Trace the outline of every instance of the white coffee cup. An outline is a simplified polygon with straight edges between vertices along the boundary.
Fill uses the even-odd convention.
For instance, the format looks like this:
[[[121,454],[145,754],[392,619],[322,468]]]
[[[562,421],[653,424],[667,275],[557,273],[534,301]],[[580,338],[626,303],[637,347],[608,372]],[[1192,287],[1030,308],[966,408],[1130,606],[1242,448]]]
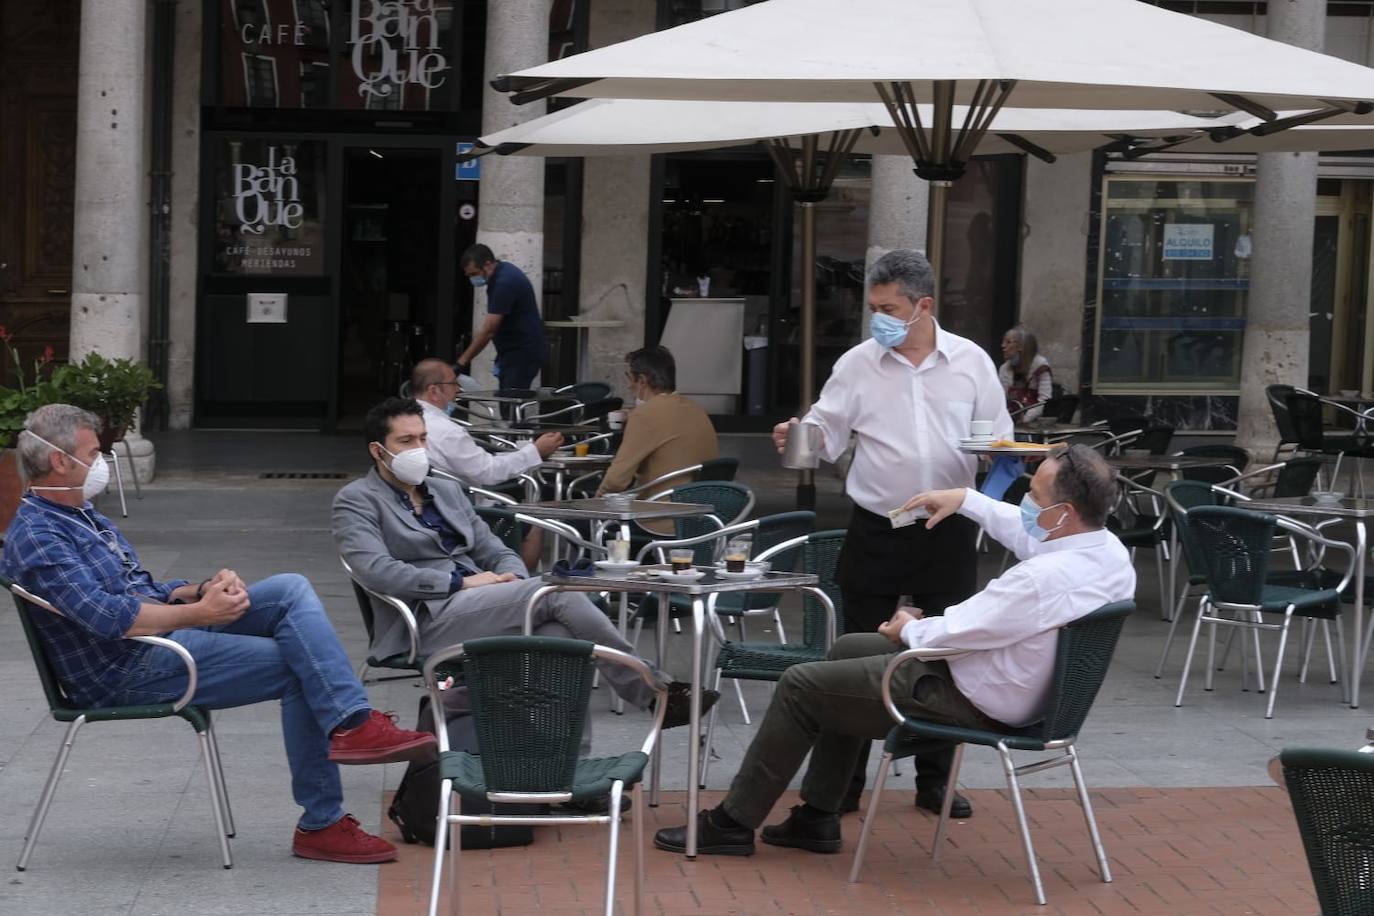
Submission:
[[[629,540],[625,539],[616,539],[609,542],[609,559],[615,562],[627,562],[629,558],[629,554],[631,545]]]
[[[993,435],[994,424],[994,420],[973,420],[970,424],[970,436],[973,438],[989,438]]]
[[[622,410],[614,410],[606,413],[608,427],[612,430],[619,430],[623,428],[626,417],[626,411]]]

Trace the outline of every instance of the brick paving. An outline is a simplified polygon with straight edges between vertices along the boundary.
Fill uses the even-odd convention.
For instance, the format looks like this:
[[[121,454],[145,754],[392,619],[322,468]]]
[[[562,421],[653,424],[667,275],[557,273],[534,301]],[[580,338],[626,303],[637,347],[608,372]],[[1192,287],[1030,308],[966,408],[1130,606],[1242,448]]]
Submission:
[[[1210,916],[1313,913],[1318,909],[1287,796],[1277,787],[1161,789],[1135,788],[1095,790],[1092,797],[1115,880],[1101,884],[1079,807],[1070,789],[1027,789],[1027,804],[1049,906],[1035,906],[1009,800],[1004,791],[968,791],[976,810],[973,819],[952,823],[952,839],[937,866],[928,857],[936,819],[910,807],[910,788],[885,794],[859,885],[846,883],[859,825],[856,814],[844,818],[846,849],[839,855],[825,856],[759,844],[753,858],[701,857],[695,861],[648,849],[645,914],[855,914],[888,913],[1095,916],[1126,914],[1206,914]],[[539,828],[531,847],[464,853],[461,878],[465,914],[599,914],[603,894],[606,828]],[[433,849],[402,845],[401,860],[380,869],[377,913],[381,916],[425,911]],[[682,822],[685,793],[669,792],[646,819],[646,845],[657,828]],[[617,913],[632,913],[631,830],[627,817],[622,834]],[[777,822],[796,798],[789,792],[769,820]],[[722,793],[706,792],[702,799],[713,806]],[[388,821],[388,839],[401,843]]]

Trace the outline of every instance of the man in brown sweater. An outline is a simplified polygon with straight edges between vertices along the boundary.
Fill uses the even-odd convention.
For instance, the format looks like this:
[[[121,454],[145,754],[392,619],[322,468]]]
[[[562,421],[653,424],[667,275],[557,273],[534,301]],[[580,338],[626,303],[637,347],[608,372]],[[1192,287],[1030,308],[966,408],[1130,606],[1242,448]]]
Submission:
[[[695,402],[677,393],[675,361],[670,351],[660,345],[636,350],[627,355],[627,383],[637,405],[627,416],[622,443],[598,490],[598,495],[617,492],[645,483],[679,468],[701,463],[719,456],[716,432],[706,412]],[[691,479],[687,476],[664,482],[662,489],[687,482]],[[660,533],[671,532],[671,526],[665,526]]]

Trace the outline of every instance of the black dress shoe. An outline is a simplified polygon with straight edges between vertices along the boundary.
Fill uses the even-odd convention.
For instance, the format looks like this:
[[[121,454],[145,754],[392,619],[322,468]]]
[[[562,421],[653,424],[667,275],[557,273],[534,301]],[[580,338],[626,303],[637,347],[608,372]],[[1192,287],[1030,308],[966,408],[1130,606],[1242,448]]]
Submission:
[[[606,815],[610,808],[610,794],[606,793],[595,797],[579,801],[569,801],[556,806],[558,810],[575,816],[584,815]],[[631,810],[633,800],[627,795],[622,795],[620,801],[620,813],[624,814]]]
[[[674,681],[669,685],[664,718],[662,728],[666,730],[689,724],[690,718],[690,705],[691,685],[686,682]],[[720,694],[717,690],[703,689],[701,693],[701,714],[703,719],[719,699]]]
[[[941,811],[945,795],[945,786],[940,785],[927,788],[918,787],[915,799],[915,807],[929,811],[938,815]],[[968,800],[956,792],[952,802],[949,815],[951,819],[965,819],[972,816],[972,807]]]
[[[803,849],[819,853],[837,853],[841,850],[842,844],[839,815],[808,815],[803,805],[792,806],[789,817],[782,823],[764,827],[761,832],[761,840],[770,845]]]
[[[730,828],[719,828],[713,823],[708,810],[698,812],[698,834],[697,853],[704,855],[720,855],[749,856],[755,854],[754,831],[742,827]],[[661,850],[685,854],[687,827],[662,828],[655,833],[654,846]]]

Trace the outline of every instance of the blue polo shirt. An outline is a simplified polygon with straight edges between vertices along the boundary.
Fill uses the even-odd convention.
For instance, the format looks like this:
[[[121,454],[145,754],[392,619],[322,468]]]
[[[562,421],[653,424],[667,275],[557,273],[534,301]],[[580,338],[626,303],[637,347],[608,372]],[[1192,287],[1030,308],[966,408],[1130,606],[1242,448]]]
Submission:
[[[488,314],[503,315],[503,320],[493,339],[499,364],[505,357],[515,356],[534,357],[541,356],[545,351],[544,327],[532,283],[522,270],[510,262],[500,261],[488,281]]]

